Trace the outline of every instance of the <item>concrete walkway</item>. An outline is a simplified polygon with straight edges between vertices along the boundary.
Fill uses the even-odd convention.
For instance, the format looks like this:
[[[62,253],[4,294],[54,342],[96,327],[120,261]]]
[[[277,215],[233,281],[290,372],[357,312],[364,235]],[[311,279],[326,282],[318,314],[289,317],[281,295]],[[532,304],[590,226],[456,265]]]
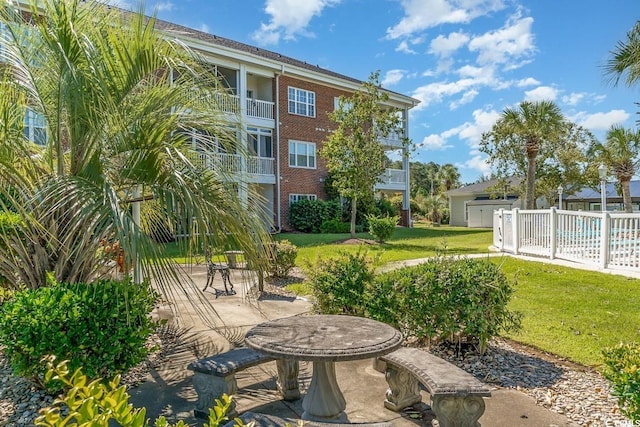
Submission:
[[[179,325],[179,332],[164,362],[151,370],[145,383],[130,390],[133,405],[147,407],[147,416],[153,420],[160,415],[165,415],[172,422],[183,420],[192,426],[202,426],[203,422],[192,417],[196,395],[191,383],[191,372],[185,368],[193,360],[226,350],[230,347],[229,341],[239,341],[252,326],[264,321],[308,312],[311,304],[306,300],[265,295],[259,299],[246,294],[243,280],[250,283],[252,279],[237,270],[231,275],[238,293],[231,296],[221,295],[216,298],[214,291],[207,290],[203,299],[201,290],[205,286],[206,272],[203,266],[197,266],[188,271],[194,286],[184,285],[182,290],[174,294],[176,305],[168,308],[161,315],[172,317],[179,313],[171,322]],[[382,421],[392,421],[395,426],[430,426],[433,415],[428,406],[429,398],[425,392],[422,403],[399,414],[384,408],[383,401],[387,387],[384,375],[373,369],[371,360],[336,363],[337,378],[347,401],[346,411],[350,422],[355,423]],[[486,411],[480,421],[483,426],[513,427],[571,426],[567,418],[536,405],[532,398],[516,390],[495,389],[491,398],[486,400]],[[302,412],[301,401],[283,402],[275,390],[276,364],[272,362],[241,371],[237,376],[239,393],[236,397],[238,411],[262,412],[286,417],[299,418]],[[300,384],[303,394],[311,377],[311,363],[301,362]],[[215,288],[224,289],[216,279]],[[411,261],[404,264],[412,264],[420,261]]]

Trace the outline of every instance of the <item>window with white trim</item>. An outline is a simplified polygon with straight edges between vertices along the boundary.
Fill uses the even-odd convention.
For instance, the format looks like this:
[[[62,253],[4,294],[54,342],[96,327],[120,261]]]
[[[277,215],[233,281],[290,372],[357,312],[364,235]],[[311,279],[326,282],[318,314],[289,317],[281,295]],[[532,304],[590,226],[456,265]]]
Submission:
[[[288,113],[310,117],[315,117],[315,92],[305,90],[292,87],[288,87]]]
[[[314,143],[303,142],[290,140],[289,143],[289,166],[292,167],[316,169],[316,144]]]
[[[247,127],[247,138],[249,143],[249,147],[252,153],[257,156],[267,158],[273,158],[272,130],[270,129],[253,127]]]
[[[25,122],[23,131],[26,139],[39,145],[46,145],[47,140],[46,123],[44,116],[29,108],[27,108],[25,116]]]
[[[304,200],[317,200],[317,195],[313,194],[289,194],[289,205],[290,205],[299,201]]]

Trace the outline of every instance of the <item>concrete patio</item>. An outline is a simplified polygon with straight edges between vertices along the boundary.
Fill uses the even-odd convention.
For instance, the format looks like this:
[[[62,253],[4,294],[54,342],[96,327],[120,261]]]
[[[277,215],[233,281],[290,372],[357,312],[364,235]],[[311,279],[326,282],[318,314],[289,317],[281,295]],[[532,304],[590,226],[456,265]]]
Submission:
[[[172,422],[183,420],[191,425],[202,426],[204,422],[193,417],[196,394],[191,383],[191,372],[185,367],[194,360],[231,348],[228,339],[235,341],[242,339],[245,332],[253,326],[264,321],[308,312],[311,306],[308,301],[266,294],[259,298],[245,295],[243,281],[250,280],[242,270],[232,271],[232,281],[236,285],[237,295],[216,295],[208,289],[200,307],[187,301],[198,302],[206,280],[205,266],[195,266],[187,270],[196,287],[184,285],[185,290],[174,294],[176,306],[160,315],[167,317],[180,313],[173,321],[179,323],[181,332],[163,362],[151,370],[144,383],[130,390],[133,405],[147,407],[147,416],[153,420],[163,414]],[[430,426],[434,415],[428,407],[429,396],[423,391],[423,403],[397,414],[384,408],[383,401],[387,385],[383,374],[374,370],[371,360],[336,363],[338,381],[347,401],[346,412],[350,423],[390,421],[396,426]],[[567,418],[536,405],[532,398],[516,390],[493,388],[491,399],[486,399],[486,410],[480,421],[483,426],[511,427],[516,426],[572,426]],[[276,370],[275,361],[240,371],[237,375],[239,392],[236,397],[237,409],[240,413],[251,410],[291,418],[299,418],[302,413],[301,401],[286,402],[280,399],[275,386]],[[300,388],[303,393],[310,383],[312,363],[300,362]],[[207,322],[201,314],[212,308],[216,311]],[[223,289],[218,277],[214,286]]]

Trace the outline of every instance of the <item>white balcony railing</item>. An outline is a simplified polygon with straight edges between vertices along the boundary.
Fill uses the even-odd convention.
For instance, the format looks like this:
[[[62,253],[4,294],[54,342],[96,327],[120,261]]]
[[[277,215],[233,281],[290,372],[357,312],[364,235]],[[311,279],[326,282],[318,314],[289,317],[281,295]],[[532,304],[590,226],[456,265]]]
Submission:
[[[231,154],[211,152],[196,152],[195,161],[202,167],[219,170],[226,173],[235,174],[244,172],[255,175],[274,175],[275,165],[275,159],[271,158],[252,156],[248,156],[243,160],[242,156],[237,154]]]
[[[406,184],[406,174],[404,170],[394,169],[386,169],[385,173],[381,176],[382,184]]]
[[[380,144],[391,147],[404,148],[403,139],[403,134],[399,132],[392,132],[385,137],[380,136],[379,138]]]
[[[250,98],[246,100],[246,112],[247,116],[251,117],[269,119],[274,119],[274,103],[267,101],[252,99]]]

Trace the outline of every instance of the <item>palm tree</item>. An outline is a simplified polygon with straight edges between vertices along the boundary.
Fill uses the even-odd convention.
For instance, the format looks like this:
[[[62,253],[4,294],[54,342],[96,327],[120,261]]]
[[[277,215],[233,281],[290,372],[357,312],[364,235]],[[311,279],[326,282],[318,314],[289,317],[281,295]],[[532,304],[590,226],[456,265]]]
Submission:
[[[606,142],[603,144],[598,142],[592,145],[590,151],[594,155],[612,171],[616,178],[622,190],[623,199],[625,211],[630,213],[633,212],[629,185],[633,176],[638,169],[640,162],[639,158],[640,152],[640,131],[636,130],[626,129],[619,125],[613,125],[608,131],[606,137]]]
[[[565,118],[556,104],[550,101],[522,101],[517,108],[506,108],[492,129],[492,138],[497,141],[505,142],[511,145],[511,149],[525,153],[527,162],[526,173],[525,209],[535,209],[535,203],[536,159],[543,145],[547,142],[557,140],[566,128]]]
[[[264,227],[257,210],[244,208],[244,202],[252,203],[253,196],[245,181],[232,186],[224,171],[207,169],[196,161],[192,144],[223,144],[229,151],[242,153],[234,131],[215,100],[227,95],[203,60],[178,42],[154,31],[155,18],[145,18],[143,9],[127,14],[98,2],[74,0],[32,0],[30,21],[21,11],[4,4],[0,18],[9,28],[3,41],[3,63],[0,86],[0,212],[12,209],[22,218],[19,233],[0,235],[0,275],[9,278],[13,286],[44,287],[50,274],[60,282],[90,282],[103,274],[104,257],[102,247],[116,241],[124,251],[127,265],[138,264],[140,275],[162,285],[177,278],[178,273],[163,256],[162,249],[141,227],[135,214],[138,204],[153,200],[152,221],[174,225],[182,218],[192,219],[201,232],[200,241],[190,240],[191,245],[220,246],[229,242],[255,260],[263,258]],[[22,135],[26,110],[44,120],[47,139],[45,145],[37,148]],[[241,201],[236,188],[247,189],[249,201]]]
[[[612,56],[608,61],[604,68],[605,73],[613,78],[614,85],[619,82],[622,76],[626,74],[625,83],[627,87],[634,85],[640,80],[640,21],[638,21],[631,30],[627,33],[627,37],[626,41],[619,41],[613,51],[611,52]]]
[[[448,163],[441,166],[438,172],[438,180],[443,186],[445,191],[449,191],[453,188],[458,187],[460,183],[460,174],[457,169],[453,164]]]

